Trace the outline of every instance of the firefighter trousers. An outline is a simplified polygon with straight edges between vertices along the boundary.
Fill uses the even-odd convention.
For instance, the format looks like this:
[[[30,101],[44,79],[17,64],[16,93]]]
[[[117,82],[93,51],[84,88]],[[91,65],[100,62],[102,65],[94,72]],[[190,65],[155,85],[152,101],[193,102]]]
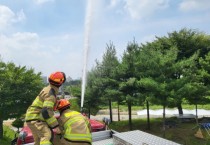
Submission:
[[[33,145],[52,145],[53,133],[49,127],[48,126],[46,122],[38,121],[29,121],[31,122],[26,122],[27,126],[30,128],[33,135],[34,140],[35,144]]]

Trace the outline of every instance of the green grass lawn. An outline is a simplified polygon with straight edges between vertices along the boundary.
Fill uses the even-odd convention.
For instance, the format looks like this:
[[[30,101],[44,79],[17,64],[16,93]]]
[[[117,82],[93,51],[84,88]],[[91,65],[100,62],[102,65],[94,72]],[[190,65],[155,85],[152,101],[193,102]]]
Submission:
[[[147,125],[147,120],[145,119],[135,119],[132,121],[133,127],[132,131],[133,130],[139,130],[150,133],[157,136],[162,137],[166,139],[176,142],[183,145],[210,145],[210,137],[205,130],[201,130],[204,137],[203,139],[198,138],[193,135],[198,131],[198,128],[194,129],[192,128],[196,127],[195,119],[194,121],[186,122],[181,122],[174,118],[168,118],[171,120],[177,123],[177,125],[173,127],[166,127],[165,132],[165,137],[164,137],[164,133],[162,120],[163,119],[159,118],[154,119],[154,118],[150,120],[151,124],[150,129],[149,131]],[[129,131],[128,121],[121,121],[119,122],[112,122],[109,126],[109,128],[115,130],[119,132],[122,132]]]
[[[0,139],[0,145],[10,145],[11,144],[11,140],[14,139],[15,133],[15,131],[14,131],[7,126],[3,126],[4,134],[3,135],[3,139]]]

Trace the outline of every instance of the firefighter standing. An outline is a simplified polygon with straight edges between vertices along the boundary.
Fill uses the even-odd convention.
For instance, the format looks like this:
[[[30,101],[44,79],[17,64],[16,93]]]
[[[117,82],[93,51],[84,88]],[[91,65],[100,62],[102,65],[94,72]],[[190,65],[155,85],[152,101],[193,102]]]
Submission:
[[[61,133],[58,122],[54,115],[53,109],[56,103],[56,94],[58,94],[58,90],[61,85],[65,82],[66,78],[64,73],[62,72],[55,72],[50,75],[48,79],[49,83],[49,85],[42,90],[27,110],[25,119],[28,126],[31,130],[34,138],[35,144],[33,145],[52,145],[53,134],[52,129],[54,129],[55,133],[59,134]]]
[[[59,122],[59,126],[61,127],[62,133],[62,137],[59,144],[66,145],[90,145],[92,144],[92,140],[91,129],[90,124],[88,119],[80,113],[79,112],[70,110],[70,102],[64,99],[61,99],[57,101],[56,108],[60,113],[60,116],[58,120]]]

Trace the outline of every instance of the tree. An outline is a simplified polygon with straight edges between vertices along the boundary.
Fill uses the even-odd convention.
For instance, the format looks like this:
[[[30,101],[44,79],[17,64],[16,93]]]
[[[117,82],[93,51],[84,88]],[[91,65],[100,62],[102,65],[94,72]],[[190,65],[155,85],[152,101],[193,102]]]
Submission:
[[[117,100],[114,98],[118,98],[116,96],[120,95],[120,93],[118,90],[119,84],[117,80],[115,78],[117,68],[119,64],[118,60],[116,56],[116,52],[115,47],[111,42],[109,45],[107,45],[106,51],[103,56],[103,60],[102,61],[98,67],[100,73],[99,76],[101,78],[98,78],[100,82],[100,84],[101,94],[100,94],[102,99],[107,100],[108,100],[109,107],[110,113],[110,119],[112,123],[112,108],[111,104],[112,100]]]
[[[16,127],[17,128],[18,128],[17,132],[19,133],[19,128],[22,128],[24,124],[24,122],[22,118],[16,118],[14,122],[12,122],[12,126]]]
[[[162,47],[162,49],[169,49],[172,47],[176,47],[178,50],[177,61],[183,60],[184,59],[189,58],[196,54],[198,55],[195,61],[191,63],[195,65],[191,70],[186,76],[195,76],[198,69],[200,69],[200,65],[198,59],[200,58],[204,58],[206,54],[210,51],[210,44],[209,40],[210,36],[205,34],[205,33],[190,29],[188,29],[184,28],[179,31],[175,31],[171,33],[168,33],[168,37],[163,37],[159,38],[158,36],[157,41],[159,43],[161,43]],[[189,97],[189,95],[183,96],[184,94],[179,97],[174,98],[178,109],[181,114],[183,113],[181,103],[182,103],[182,99],[180,98]],[[183,80],[183,74],[177,72],[175,76],[178,81]],[[182,79],[179,78],[182,77]]]
[[[170,91],[168,87],[173,80],[169,77],[174,73],[174,66],[176,58],[176,49],[173,49],[166,51],[157,50],[145,48],[143,50],[142,48],[141,56],[145,56],[147,57],[147,61],[141,61],[139,69],[141,77],[139,81],[139,86],[145,90],[144,93],[150,97],[154,104],[161,104],[163,107],[163,125],[165,122],[165,109],[167,105],[167,100],[170,95]],[[139,57],[141,59],[146,57]]]
[[[81,97],[81,82],[80,84],[67,86],[65,87],[65,91],[69,92],[71,95],[72,96],[77,97],[77,98]]]
[[[131,114],[132,114],[131,110],[133,102],[135,102],[134,100],[138,97],[139,91],[137,85],[137,81],[139,78],[139,77],[136,73],[136,69],[137,69],[135,64],[137,60],[137,57],[140,51],[139,52],[139,47],[135,40],[134,41],[134,42],[128,44],[126,50],[123,55],[121,64],[119,65],[118,76],[117,76],[120,82],[119,87],[120,90],[126,98],[125,97],[128,106],[129,122],[129,127],[131,131],[132,129],[132,118]]]
[[[197,105],[200,104],[206,104],[210,102],[210,90],[209,92],[210,86],[209,82],[210,78],[210,53],[208,53],[204,58],[200,57],[198,61],[200,68],[198,69],[194,69],[195,72],[190,74],[188,77],[190,77],[190,81],[185,85],[186,91],[185,91],[187,98],[186,98],[190,104],[194,104],[196,107],[196,120],[198,116],[197,111]],[[198,124],[198,119],[197,122]]]
[[[4,137],[3,136],[3,127],[2,129],[3,124],[3,120],[6,120],[10,118],[17,118],[19,117],[26,112],[26,110],[28,107],[32,102],[43,86],[43,82],[41,77],[41,73],[36,74],[32,68],[31,69],[27,69],[26,67],[17,66],[13,63],[9,62],[10,63],[4,63],[4,62],[0,60],[0,138]]]
[[[99,63],[97,61],[96,63],[96,67],[91,70],[87,75],[87,86],[85,94],[84,104],[84,108],[83,108],[86,113],[87,111],[90,119],[90,114],[96,115],[95,114],[99,111],[100,107],[100,104],[102,104],[101,99],[101,95],[102,89],[100,88],[101,84],[100,77]]]
[[[158,49],[157,43],[155,46],[156,50],[150,43],[149,47],[144,46],[141,51],[138,63],[139,73],[141,77],[138,83],[142,89],[144,94],[149,97],[148,99],[154,104],[161,104],[163,107],[163,128],[165,134],[165,107],[173,107],[181,101],[186,96],[184,93],[186,91],[184,86],[192,80],[191,75],[196,65],[195,61],[198,55],[194,55],[188,58],[177,61],[178,49],[172,47],[169,49]],[[182,77],[177,76],[177,74],[182,74]],[[158,46],[161,47],[161,45]]]

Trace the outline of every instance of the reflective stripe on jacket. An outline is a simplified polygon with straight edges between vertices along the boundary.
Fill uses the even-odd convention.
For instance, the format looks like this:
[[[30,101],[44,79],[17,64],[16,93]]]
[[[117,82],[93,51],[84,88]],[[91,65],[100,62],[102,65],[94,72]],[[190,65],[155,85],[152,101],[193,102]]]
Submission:
[[[42,141],[41,140],[40,145],[51,145],[53,144],[49,141]]]
[[[46,121],[48,125],[52,128],[53,128],[58,125],[58,121],[57,120],[54,116],[54,112],[53,111],[54,105],[56,102],[56,95],[59,89],[51,85],[50,85],[46,87],[45,87],[36,98],[28,109],[26,113],[26,115],[25,120],[28,121],[33,120],[37,120]],[[45,120],[42,115],[41,112],[43,108],[47,108],[47,112],[49,116],[49,118]]]
[[[92,136],[90,130],[90,124],[87,118],[80,113],[75,111],[72,111],[68,109],[63,112],[62,113],[59,119],[60,126],[64,128],[64,138],[70,141],[82,141],[92,143]]]

